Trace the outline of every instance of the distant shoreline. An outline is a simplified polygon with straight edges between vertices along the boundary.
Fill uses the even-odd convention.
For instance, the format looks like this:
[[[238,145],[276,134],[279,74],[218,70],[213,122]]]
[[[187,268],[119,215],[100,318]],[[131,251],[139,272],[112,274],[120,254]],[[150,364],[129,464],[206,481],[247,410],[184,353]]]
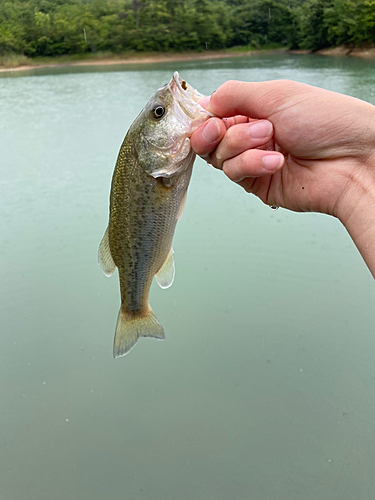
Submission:
[[[0,72],[24,71],[41,68],[53,68],[83,66],[94,66],[132,64],[148,64],[166,62],[193,61],[198,60],[207,60],[245,56],[274,53],[284,53],[286,49],[278,49],[274,50],[262,50],[227,52],[215,51],[178,53],[159,53],[145,54],[141,53],[128,56],[117,56],[115,55],[101,58],[101,57],[89,59],[85,58],[74,61],[58,61],[58,57],[56,57],[56,62],[44,62],[39,60],[32,64],[28,64],[12,67],[0,67]]]
[[[358,57],[366,59],[375,59],[375,47],[358,48],[350,48],[343,46],[336,47],[330,48],[320,50],[313,53],[320,55],[335,56],[339,56]],[[306,50],[290,50],[286,53],[299,54],[310,54],[313,52]]]
[[[139,54],[127,56],[118,56],[114,55],[89,59],[85,58],[69,61],[64,60],[53,62],[49,59],[47,63],[39,60],[32,64],[25,64],[13,67],[0,67],[0,72],[16,72],[44,68],[56,68],[82,66],[94,66],[130,64],[147,64],[167,62],[173,62],[217,59],[265,54],[273,54],[280,53],[301,55],[313,53],[307,50],[295,50],[275,49],[273,50],[233,51],[234,52],[209,51],[202,53],[198,52],[180,53],[165,53]],[[314,54],[330,56],[340,56],[359,57],[367,59],[375,59],[375,47],[367,48],[355,48],[351,49],[346,47],[341,46],[339,47],[324,49],[316,52]]]

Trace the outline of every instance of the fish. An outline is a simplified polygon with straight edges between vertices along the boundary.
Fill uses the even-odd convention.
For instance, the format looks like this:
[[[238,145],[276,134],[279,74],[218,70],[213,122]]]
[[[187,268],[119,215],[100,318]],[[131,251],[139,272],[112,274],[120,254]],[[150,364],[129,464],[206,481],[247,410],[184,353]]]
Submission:
[[[196,156],[190,145],[190,138],[193,132],[212,115],[198,103],[204,96],[186,82],[175,71],[169,83],[158,89],[131,125],[122,143],[113,173],[110,196],[109,222],[99,247],[99,264],[105,275],[110,276],[118,269],[120,286],[121,304],[118,316],[112,353],[115,358],[125,355],[132,349],[140,337],[150,337],[161,340],[165,339],[165,333],[149,303],[149,292],[154,277],[161,288],[169,288],[173,283],[175,271],[172,242],[177,222],[182,216],[194,161]]]

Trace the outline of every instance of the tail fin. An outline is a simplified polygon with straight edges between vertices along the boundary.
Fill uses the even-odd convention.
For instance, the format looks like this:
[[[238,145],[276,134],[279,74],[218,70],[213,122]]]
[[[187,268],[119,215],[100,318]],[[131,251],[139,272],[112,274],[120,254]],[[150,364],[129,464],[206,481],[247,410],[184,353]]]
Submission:
[[[133,316],[126,313],[120,307],[117,323],[113,351],[114,358],[122,356],[129,352],[136,343],[140,337],[151,337],[162,340],[165,338],[163,327],[161,326],[151,308],[150,308],[146,316]]]

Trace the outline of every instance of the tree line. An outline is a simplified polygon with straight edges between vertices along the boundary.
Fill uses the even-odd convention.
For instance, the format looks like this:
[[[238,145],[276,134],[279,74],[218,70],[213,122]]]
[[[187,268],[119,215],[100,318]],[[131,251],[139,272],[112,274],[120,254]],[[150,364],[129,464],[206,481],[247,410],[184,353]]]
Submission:
[[[104,51],[118,53],[131,50],[140,51],[160,51],[213,50],[241,46],[259,48],[275,44],[294,49],[300,48],[314,50],[343,44],[357,46],[375,43],[375,0],[0,0],[0,54],[17,53],[31,57],[92,53]]]

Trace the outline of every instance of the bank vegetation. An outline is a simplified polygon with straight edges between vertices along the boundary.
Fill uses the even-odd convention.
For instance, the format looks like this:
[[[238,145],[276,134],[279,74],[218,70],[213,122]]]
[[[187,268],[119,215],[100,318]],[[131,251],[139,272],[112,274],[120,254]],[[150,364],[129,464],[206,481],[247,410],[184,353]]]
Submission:
[[[83,56],[89,54],[136,52],[170,52],[218,50],[239,47],[254,49],[270,46],[281,46],[286,48],[316,50],[342,45],[353,47],[375,45],[375,0],[161,0],[0,0],[0,63],[6,59],[15,61],[38,57],[72,55]]]

